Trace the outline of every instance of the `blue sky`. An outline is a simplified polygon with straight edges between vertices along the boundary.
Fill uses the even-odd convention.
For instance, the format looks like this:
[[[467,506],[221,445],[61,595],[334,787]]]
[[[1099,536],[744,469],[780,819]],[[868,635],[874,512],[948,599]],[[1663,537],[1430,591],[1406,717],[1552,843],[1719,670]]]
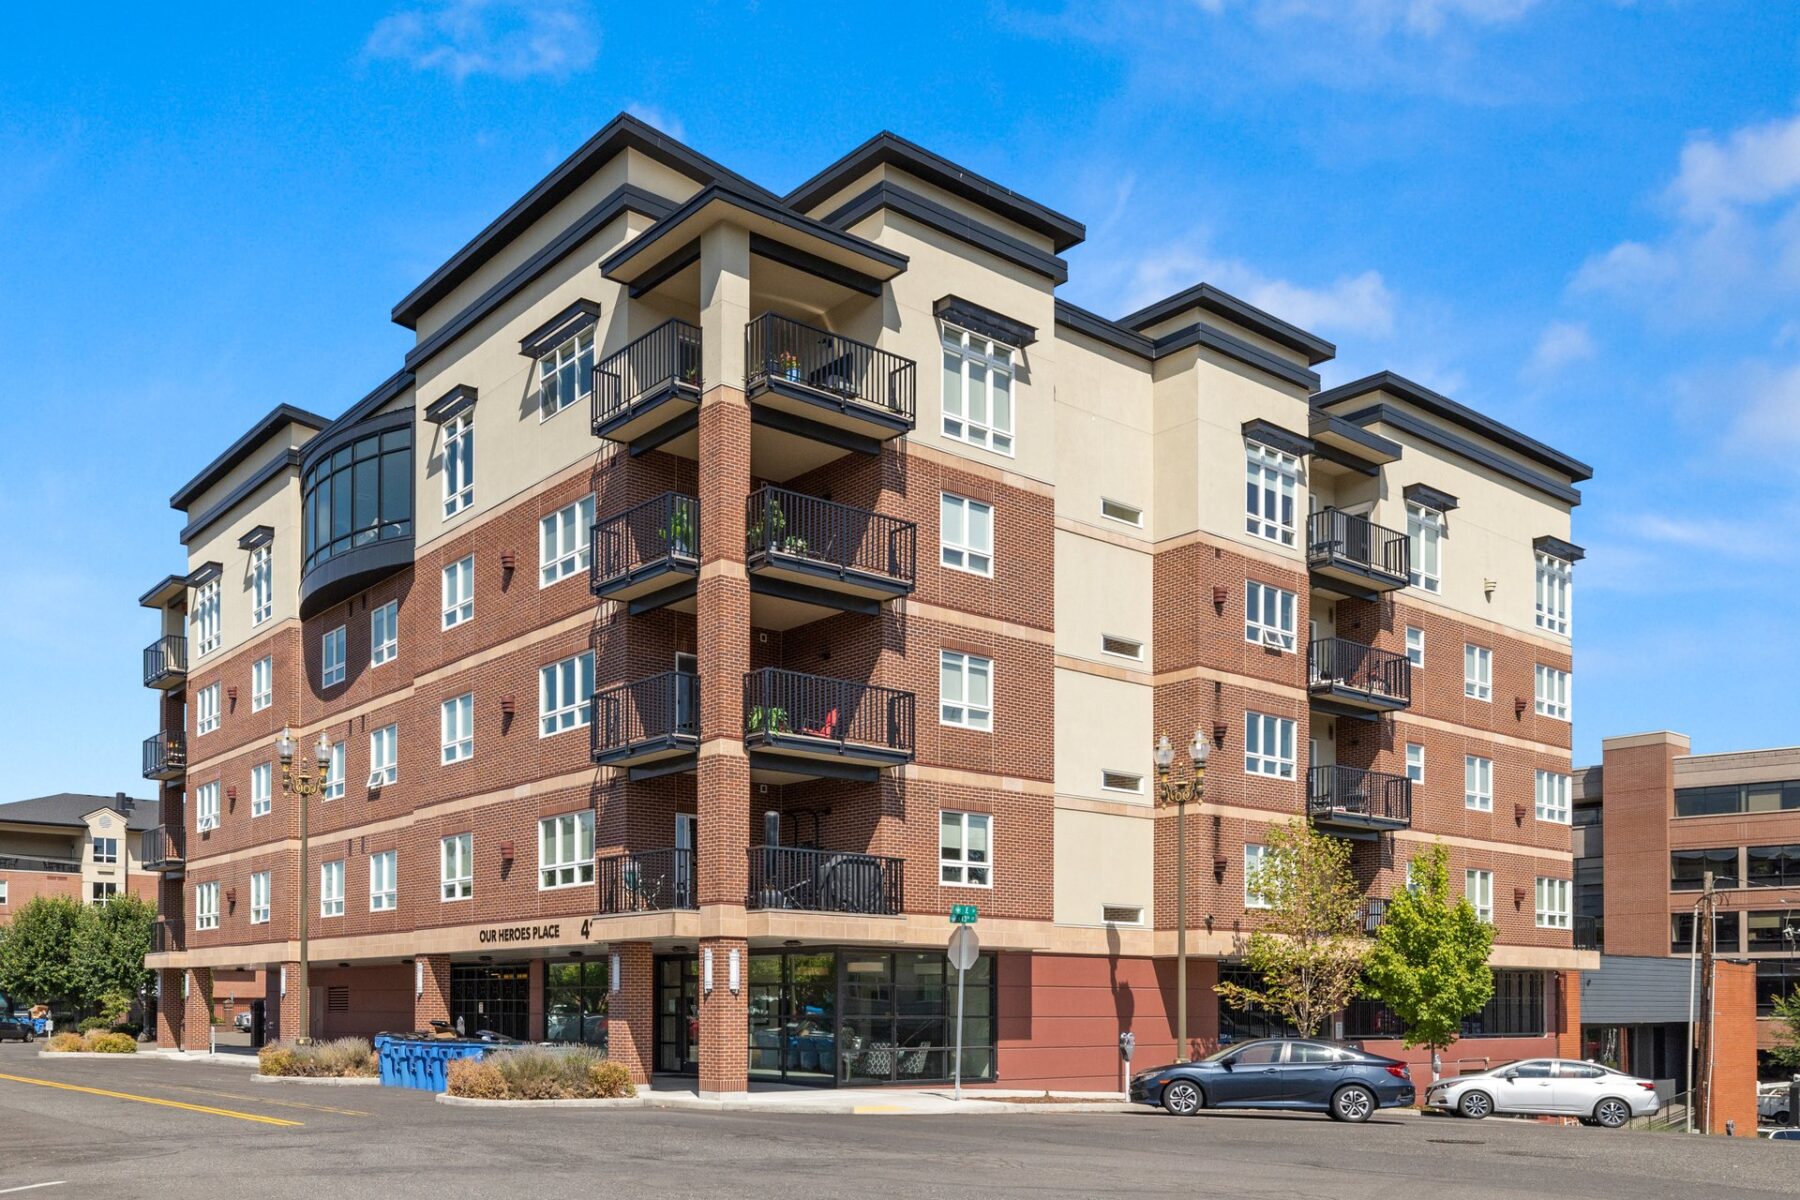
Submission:
[[[1338,342],[1327,385],[1384,367],[1415,377],[1594,464],[1574,535],[1591,553],[1576,573],[1576,760],[1594,759],[1603,735],[1665,726],[1690,733],[1697,752],[1795,743],[1795,550],[1800,507],[1800,4],[1711,0],[1199,0],[1162,4],[967,3],[930,16],[914,5],[414,3],[408,5],[138,6],[10,16],[0,101],[0,647],[11,675],[7,797],[66,790],[144,790],[136,747],[156,721],[138,666],[156,621],[134,598],[181,562],[169,494],[259,415],[283,400],[334,415],[396,368],[410,337],[386,319],[392,303],[617,111],[628,108],[767,186],[786,189],[882,127],[900,133],[1088,223],[1064,295],[1110,315],[1205,278]]]

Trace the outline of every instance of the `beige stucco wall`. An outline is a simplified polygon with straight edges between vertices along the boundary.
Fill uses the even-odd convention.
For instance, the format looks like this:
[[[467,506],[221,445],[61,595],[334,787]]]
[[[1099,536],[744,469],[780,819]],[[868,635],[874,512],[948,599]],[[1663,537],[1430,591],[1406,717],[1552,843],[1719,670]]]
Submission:
[[[298,592],[302,542],[299,471],[296,467],[272,478],[226,515],[201,532],[188,546],[188,572],[209,561],[222,563],[223,573],[220,582],[220,647],[201,659],[191,628],[180,631],[189,638],[190,666],[195,668],[228,655],[244,642],[298,615]],[[270,619],[252,626],[253,598],[250,568],[251,551],[238,548],[238,541],[245,533],[262,524],[272,527],[273,609]],[[267,464],[273,455],[286,452],[287,442],[276,439],[254,458],[249,473]],[[195,591],[188,590],[188,601],[191,614]]]
[[[1054,812],[1055,871],[1054,920],[1061,925],[1101,926],[1104,905],[1141,906],[1146,926],[1153,926],[1153,855],[1154,823],[1149,819],[1058,807]]]
[[[1056,716],[1055,783],[1057,794],[1118,803],[1150,804],[1153,781],[1152,742],[1154,691],[1150,686],[1059,667],[1054,672],[1054,697]],[[1143,790],[1137,795],[1102,789],[1102,771],[1121,771],[1139,775]]]
[[[1153,556],[1144,549],[1137,549],[1061,528],[1055,534],[1055,644],[1057,653],[1103,664],[1109,667],[1148,671],[1153,660],[1152,631]],[[1145,650],[1140,662],[1102,652],[1102,635],[1115,635],[1140,642]]]
[[[1058,517],[1145,538],[1153,527],[1154,390],[1149,362],[1102,345],[1064,328],[1057,328],[1059,374],[1055,390],[1058,456],[1055,503]],[[1145,514],[1140,530],[1101,516],[1103,498],[1137,507]]]

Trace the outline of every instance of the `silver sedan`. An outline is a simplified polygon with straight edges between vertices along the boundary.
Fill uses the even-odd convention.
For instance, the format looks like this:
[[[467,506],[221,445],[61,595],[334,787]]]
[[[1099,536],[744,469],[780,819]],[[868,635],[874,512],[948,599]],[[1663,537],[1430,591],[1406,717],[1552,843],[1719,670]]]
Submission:
[[[1575,1116],[1583,1123],[1616,1129],[1635,1117],[1652,1115],[1662,1106],[1653,1083],[1589,1062],[1554,1059],[1535,1059],[1508,1064],[1488,1071],[1441,1080],[1426,1089],[1426,1106],[1476,1120],[1495,1114]]]

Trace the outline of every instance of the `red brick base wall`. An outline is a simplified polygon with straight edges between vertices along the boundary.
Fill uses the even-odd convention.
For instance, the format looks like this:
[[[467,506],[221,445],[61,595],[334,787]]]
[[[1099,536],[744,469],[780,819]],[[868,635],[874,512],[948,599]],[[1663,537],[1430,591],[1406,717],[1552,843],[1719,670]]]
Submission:
[[[1756,1093],[1757,1075],[1755,997],[1755,968],[1751,963],[1722,963],[1717,964],[1715,1007],[1716,1022],[1711,1133],[1725,1134],[1727,1122],[1733,1122],[1736,1137],[1754,1137],[1757,1124]]]
[[[699,1089],[702,1094],[741,1093],[747,1091],[748,1049],[747,985],[748,967],[748,943],[741,939],[703,939],[700,944],[702,987],[699,1009]],[[740,957],[740,993],[732,995],[729,986],[730,953],[735,949]],[[705,992],[705,956],[710,949],[712,957],[712,991]]]
[[[613,948],[618,957],[618,978],[613,981],[617,989],[610,997],[608,1008],[608,1058],[627,1067],[635,1084],[648,1084],[652,1072],[655,1041],[654,980],[653,952],[649,943],[616,943]]]
[[[207,1051],[211,1049],[212,975],[210,969],[200,968],[188,971],[188,994],[182,1002],[183,1010],[181,1048],[191,1051]],[[176,998],[181,1001],[179,979],[176,983]]]
[[[420,956],[415,966],[412,1028],[417,1031],[430,1030],[432,1020],[450,1021],[450,989],[451,967],[448,955]]]

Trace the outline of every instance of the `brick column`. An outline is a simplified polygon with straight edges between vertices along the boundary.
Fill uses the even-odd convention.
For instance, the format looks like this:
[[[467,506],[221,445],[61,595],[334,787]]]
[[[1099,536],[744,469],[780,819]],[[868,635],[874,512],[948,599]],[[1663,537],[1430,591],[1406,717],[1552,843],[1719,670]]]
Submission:
[[[181,1049],[184,1011],[181,989],[182,971],[178,969],[158,969],[157,974],[158,998],[156,1036],[157,1046],[162,1049]]]
[[[747,1091],[748,1044],[747,1007],[748,942],[741,938],[703,938],[700,942],[702,990],[699,1015],[700,1057],[699,1092],[704,1097],[743,1093]],[[735,996],[730,993],[730,954],[735,950],[739,957],[739,992]],[[705,957],[710,949],[712,957],[713,990],[705,992]]]
[[[607,1030],[609,1059],[625,1065],[635,1084],[648,1085],[654,1066],[655,1029],[654,990],[654,960],[651,944],[643,942],[614,943],[612,950],[618,957],[618,980],[609,980],[609,986],[616,986],[609,996]]]
[[[287,962],[270,968],[269,996],[266,1017],[275,1024],[269,1039],[291,1044],[305,1032],[300,1027],[299,962]],[[285,972],[285,985],[282,979]]]
[[[1667,731],[1603,739],[1605,837],[1603,843],[1605,950],[1614,955],[1666,956],[1669,952],[1670,930],[1669,891],[1670,822],[1673,815],[1674,760],[1690,751],[1687,737]]]
[[[414,969],[413,1029],[420,1032],[432,1030],[430,1022],[434,1020],[450,1021],[450,989],[451,969],[448,955],[419,956]]]
[[[1582,1059],[1580,971],[1567,970],[1556,973],[1557,1012],[1558,1022],[1554,1030],[1557,1057],[1578,1060]]]
[[[188,991],[183,1008],[181,1037],[182,1049],[204,1052],[211,1050],[212,986],[212,974],[210,968],[193,968],[186,972]],[[176,982],[176,997],[180,998],[180,983]]]

